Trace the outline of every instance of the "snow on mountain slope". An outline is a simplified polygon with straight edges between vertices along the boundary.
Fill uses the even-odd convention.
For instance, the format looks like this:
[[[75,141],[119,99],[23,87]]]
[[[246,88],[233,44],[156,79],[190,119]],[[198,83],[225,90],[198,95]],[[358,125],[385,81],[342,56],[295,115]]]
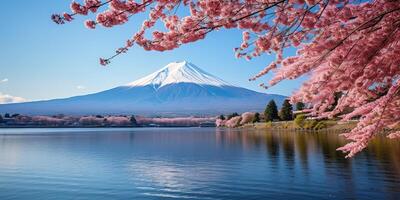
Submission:
[[[163,68],[145,77],[128,84],[127,86],[132,87],[152,85],[156,89],[158,89],[169,84],[184,83],[193,83],[202,85],[225,86],[231,85],[222,80],[204,71],[193,64],[186,61],[180,62],[174,62],[167,65]]]

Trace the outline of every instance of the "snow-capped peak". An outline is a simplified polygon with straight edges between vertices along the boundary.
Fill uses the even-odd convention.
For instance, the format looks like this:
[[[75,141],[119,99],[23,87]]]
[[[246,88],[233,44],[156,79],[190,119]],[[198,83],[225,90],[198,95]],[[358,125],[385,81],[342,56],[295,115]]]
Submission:
[[[161,69],[147,76],[135,81],[128,84],[127,86],[132,87],[151,85],[157,89],[164,86],[169,84],[180,83],[193,83],[203,85],[224,86],[231,85],[226,82],[204,71],[193,64],[184,60],[183,62],[174,62],[167,65]]]

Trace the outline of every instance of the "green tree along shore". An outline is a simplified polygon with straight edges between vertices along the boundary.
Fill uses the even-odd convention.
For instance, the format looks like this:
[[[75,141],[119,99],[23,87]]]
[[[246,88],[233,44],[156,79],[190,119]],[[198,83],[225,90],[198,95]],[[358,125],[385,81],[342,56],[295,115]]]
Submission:
[[[307,116],[303,113],[300,112],[305,109],[305,103],[299,102],[295,105],[297,113],[295,117],[293,111],[293,106],[287,98],[283,103],[278,113],[278,110],[276,104],[272,99],[266,107],[264,115],[265,119],[265,122],[269,123],[281,121],[275,124],[279,124],[282,126],[274,126],[281,128],[289,128],[294,129],[292,128],[307,129],[318,130],[322,129],[327,128],[327,120],[308,119]],[[331,125],[336,123],[333,119],[330,122]]]
[[[280,113],[280,116],[281,120],[285,121],[292,120],[293,120],[293,108],[289,101],[289,100],[286,99],[283,103]]]
[[[264,112],[265,121],[267,122],[272,121],[279,120],[278,111],[277,106],[274,100],[271,100],[268,104]]]
[[[347,123],[338,124],[338,120],[316,119],[311,118],[307,117],[307,112],[303,111],[306,107],[305,103],[300,102],[292,105],[289,100],[284,100],[279,110],[274,100],[271,100],[267,105],[263,114],[257,113],[252,113],[252,116],[248,113],[243,113],[241,116],[237,113],[233,113],[226,116],[220,115],[217,119],[216,126],[237,127],[241,127],[252,126],[258,128],[288,129],[305,130],[316,130],[333,129],[337,130],[346,131],[350,130],[355,127],[356,121],[352,121]],[[231,118],[234,121],[230,122]],[[251,118],[249,121],[249,115]],[[294,105],[295,107],[295,113],[294,110]]]

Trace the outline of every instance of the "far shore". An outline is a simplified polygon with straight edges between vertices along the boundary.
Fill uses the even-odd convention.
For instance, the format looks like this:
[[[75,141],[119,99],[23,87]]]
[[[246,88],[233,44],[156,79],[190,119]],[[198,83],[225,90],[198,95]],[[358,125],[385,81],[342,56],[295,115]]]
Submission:
[[[333,120],[325,120],[326,127],[318,129],[308,128],[301,128],[292,121],[265,122],[248,123],[234,128],[222,127],[217,127],[214,125],[209,124],[202,126],[195,125],[191,126],[167,125],[154,125],[132,126],[91,126],[87,125],[79,126],[54,126],[22,125],[0,125],[0,129],[24,128],[28,129],[29,128],[37,129],[44,128],[51,128],[58,129],[56,128],[75,129],[79,129],[100,128],[104,129],[119,128],[133,128],[131,129],[140,128],[216,128],[239,129],[252,129],[259,130],[282,131],[305,132],[347,132],[352,130],[356,125],[358,121],[354,120],[346,122],[341,122]],[[393,129],[384,129],[384,132],[389,131],[396,131],[400,130],[400,127]]]
[[[19,126],[0,126],[0,129],[22,128],[55,128],[53,129],[60,128],[74,129],[83,128],[197,128],[195,127],[201,128],[214,127],[216,126],[27,126],[21,125]]]

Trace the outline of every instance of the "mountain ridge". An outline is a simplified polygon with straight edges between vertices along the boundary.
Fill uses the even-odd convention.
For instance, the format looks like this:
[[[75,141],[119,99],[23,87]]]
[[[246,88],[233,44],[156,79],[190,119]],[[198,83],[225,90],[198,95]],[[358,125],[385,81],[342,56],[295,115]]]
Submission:
[[[75,115],[100,114],[135,114],[149,116],[169,116],[206,115],[215,115],[234,112],[244,112],[248,111],[261,112],[269,100],[274,99],[279,106],[286,97],[281,95],[267,94],[232,85],[215,76],[204,71],[190,62],[184,61],[171,63],[149,75],[125,85],[96,93],[66,98],[33,102],[0,105],[0,112],[40,115],[68,114]]]

